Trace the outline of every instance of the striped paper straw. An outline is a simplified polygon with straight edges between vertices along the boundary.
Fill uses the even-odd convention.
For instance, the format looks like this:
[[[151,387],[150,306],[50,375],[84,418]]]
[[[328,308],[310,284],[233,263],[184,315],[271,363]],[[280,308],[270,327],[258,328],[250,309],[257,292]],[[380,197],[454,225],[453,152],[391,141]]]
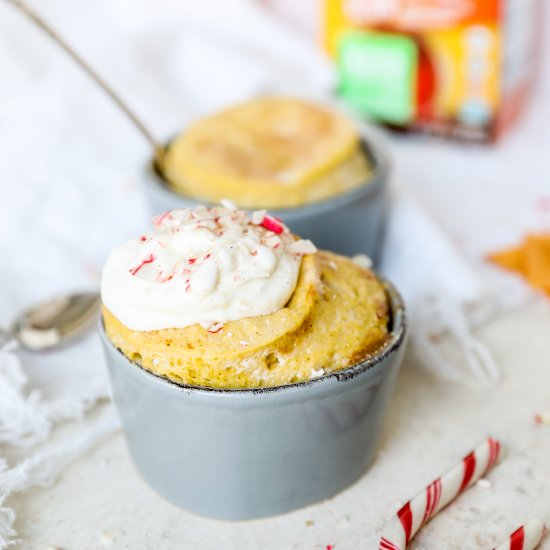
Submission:
[[[387,525],[381,536],[379,544],[379,550],[404,550],[409,543],[422,526],[463,492],[482,477],[488,473],[498,461],[501,449],[500,443],[492,438],[488,438],[485,442],[469,454],[456,466],[446,474],[432,482],[427,488],[404,505]]]

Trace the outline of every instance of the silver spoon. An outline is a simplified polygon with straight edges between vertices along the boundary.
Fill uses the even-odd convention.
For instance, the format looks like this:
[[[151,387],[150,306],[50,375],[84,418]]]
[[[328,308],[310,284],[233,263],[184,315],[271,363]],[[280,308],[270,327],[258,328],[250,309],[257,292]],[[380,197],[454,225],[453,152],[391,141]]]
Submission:
[[[92,326],[97,317],[101,301],[98,293],[77,293],[57,297],[26,310],[16,318],[11,328],[7,330],[0,329],[0,348],[12,341],[16,341],[23,348],[34,351],[45,351],[62,345],[73,339]]]

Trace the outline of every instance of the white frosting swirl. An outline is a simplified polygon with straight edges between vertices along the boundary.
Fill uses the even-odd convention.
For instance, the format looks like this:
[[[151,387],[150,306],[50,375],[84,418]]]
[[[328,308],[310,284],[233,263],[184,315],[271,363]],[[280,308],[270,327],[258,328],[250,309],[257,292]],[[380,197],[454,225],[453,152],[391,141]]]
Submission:
[[[103,269],[101,293],[103,303],[124,325],[135,330],[158,330],[168,328],[182,328],[196,323],[215,332],[227,321],[272,313],[282,308],[291,296],[296,286],[302,255],[317,251],[310,241],[297,240],[281,222],[263,212],[255,212],[250,219],[245,212],[223,206],[210,208],[202,207],[173,210],[154,219],[152,232],[115,249],[109,257]]]

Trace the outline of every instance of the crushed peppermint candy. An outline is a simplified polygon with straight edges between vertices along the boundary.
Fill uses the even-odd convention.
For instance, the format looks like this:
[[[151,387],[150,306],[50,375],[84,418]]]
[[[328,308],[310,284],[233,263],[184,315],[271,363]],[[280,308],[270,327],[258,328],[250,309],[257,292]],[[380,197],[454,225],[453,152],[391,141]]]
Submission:
[[[259,210],[261,211],[256,211],[252,213],[251,219],[253,224],[257,225],[261,225],[265,218],[267,213],[266,210]]]
[[[316,246],[309,240],[298,240],[288,246],[288,250],[292,253],[302,255],[313,254],[317,252]]]
[[[223,329],[224,325],[223,323],[216,323],[212,325],[206,330],[210,333],[214,334],[219,332]]]
[[[167,211],[155,217],[152,221],[153,225],[158,225],[162,224],[164,220],[172,219],[171,218],[171,212],[173,211]],[[144,240],[144,237],[142,237],[142,240]]]
[[[275,235],[273,235],[268,237],[265,240],[265,244],[271,248],[277,248],[280,244],[281,242],[280,238]]]
[[[135,266],[130,268],[129,271],[131,274],[135,276],[145,265],[150,264],[155,260],[155,256],[153,254],[149,254],[146,258],[140,261],[140,263]]]
[[[234,202],[229,199],[223,199],[219,202],[222,206],[223,207],[230,210],[237,210],[237,206]]]
[[[260,224],[263,227],[277,234],[281,234],[285,230],[285,226],[280,219],[270,216],[266,214]]]

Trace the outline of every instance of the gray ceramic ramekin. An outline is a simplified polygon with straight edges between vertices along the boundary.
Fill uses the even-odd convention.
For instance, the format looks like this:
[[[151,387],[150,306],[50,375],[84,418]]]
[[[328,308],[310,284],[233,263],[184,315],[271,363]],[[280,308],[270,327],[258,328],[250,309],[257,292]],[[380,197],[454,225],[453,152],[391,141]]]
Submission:
[[[389,201],[388,190],[389,158],[379,136],[375,130],[366,127],[362,131],[362,148],[371,165],[372,172],[369,180],[357,188],[329,199],[299,207],[276,210],[270,208],[270,213],[282,219],[291,230],[302,237],[311,239],[319,248],[350,256],[357,254],[367,254],[376,266],[383,242]],[[153,214],[183,207],[193,208],[206,202],[187,196],[172,190],[156,169],[153,163],[149,163],[145,172],[145,190]]]
[[[210,517],[233,520],[243,520],[281,514],[330,497],[347,487],[365,473],[372,459],[377,438],[405,347],[405,315],[402,299],[391,285],[385,284],[391,307],[391,329],[389,338],[382,348],[365,361],[353,367],[308,382],[265,389],[225,390],[180,385],[150,373],[128,359],[109,342],[100,323],[100,332],[110,373],[113,395],[120,414],[130,453],[137,468],[146,482],[164,497],[190,512]]]

